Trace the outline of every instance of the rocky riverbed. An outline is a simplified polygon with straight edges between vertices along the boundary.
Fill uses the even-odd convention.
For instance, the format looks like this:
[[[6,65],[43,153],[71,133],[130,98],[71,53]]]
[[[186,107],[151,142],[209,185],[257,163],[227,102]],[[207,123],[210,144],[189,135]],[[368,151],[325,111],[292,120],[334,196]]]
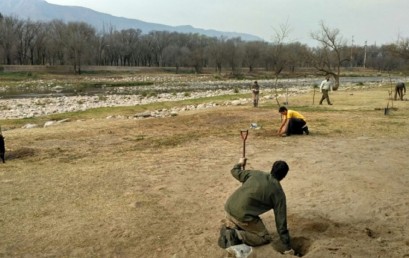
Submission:
[[[219,105],[241,105],[251,102],[251,95],[247,85],[251,85],[251,81],[243,81],[239,82],[229,82],[217,83],[213,82],[204,88],[208,90],[198,90],[167,93],[162,93],[151,96],[145,96],[131,93],[111,94],[65,96],[50,94],[48,96],[34,97],[26,97],[8,98],[0,97],[0,119],[11,119],[30,118],[60,113],[84,111],[90,109],[104,107],[127,106],[142,105],[156,102],[173,101],[202,98],[239,93],[248,93],[248,98],[245,98],[220,104],[210,103],[203,103],[199,105],[193,105],[171,110],[154,110],[147,114],[135,114],[135,118],[140,118],[154,116],[164,116],[175,115],[180,112],[193,109],[210,108]],[[312,91],[312,83],[317,83],[317,79],[309,80],[305,80],[283,80],[278,83],[280,95],[290,95]],[[347,90],[353,88],[358,88],[378,86],[385,83],[380,79],[374,81],[365,82],[364,86],[353,80],[348,82],[344,82],[342,86],[342,90]],[[276,96],[276,89],[272,86],[275,82],[267,81],[258,81],[265,87],[262,90],[262,101],[266,99],[274,99]],[[208,89],[210,85],[218,85],[212,89]],[[277,96],[281,98],[284,96]]]
[[[30,118],[61,113],[83,111],[90,109],[104,107],[129,106],[142,105],[156,102],[177,101],[189,99],[203,98],[230,94],[234,94],[234,90],[215,90],[217,91],[192,92],[188,94],[184,93],[171,94],[167,93],[160,94],[156,96],[146,97],[139,95],[115,95],[93,96],[66,96],[52,97],[28,98],[0,99],[0,119],[7,119]],[[217,106],[215,103],[203,103],[198,105],[190,105],[185,107],[162,111],[163,112],[153,111],[152,116],[161,116],[170,113],[175,114],[179,112],[188,110],[206,108]],[[243,98],[238,100],[223,103],[223,105],[237,105],[244,104],[250,101],[250,98]],[[142,115],[135,114],[136,117],[148,117],[146,113]],[[274,98],[271,94],[262,98]]]

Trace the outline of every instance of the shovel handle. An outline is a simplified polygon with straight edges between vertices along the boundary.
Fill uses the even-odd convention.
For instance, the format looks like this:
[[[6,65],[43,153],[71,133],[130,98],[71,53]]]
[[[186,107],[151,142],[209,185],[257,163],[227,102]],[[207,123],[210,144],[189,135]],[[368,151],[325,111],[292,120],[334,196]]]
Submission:
[[[246,145],[245,143],[247,139],[248,135],[248,130],[240,130],[241,137],[243,141],[243,156],[241,157],[245,158],[246,150]],[[246,159],[244,159],[244,162],[242,166],[244,170],[245,169],[246,161]]]
[[[241,138],[242,136],[243,141],[246,141],[248,134],[248,130],[240,130]]]

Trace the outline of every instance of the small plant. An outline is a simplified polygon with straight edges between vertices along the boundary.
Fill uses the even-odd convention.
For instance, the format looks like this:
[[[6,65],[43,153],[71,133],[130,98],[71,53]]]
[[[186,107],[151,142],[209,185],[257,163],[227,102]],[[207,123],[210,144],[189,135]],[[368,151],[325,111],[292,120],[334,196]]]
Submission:
[[[158,94],[156,92],[152,91],[151,91],[147,93],[147,97],[157,97]]]
[[[137,135],[134,140],[137,141],[141,141],[145,139],[145,135]]]
[[[191,93],[189,92],[185,92],[184,95],[184,97],[190,97],[191,95]]]
[[[237,93],[241,92],[240,91],[238,87],[235,87],[233,91],[233,92],[237,94]]]
[[[101,101],[106,101],[107,99],[108,98],[104,95],[98,95],[98,100]]]

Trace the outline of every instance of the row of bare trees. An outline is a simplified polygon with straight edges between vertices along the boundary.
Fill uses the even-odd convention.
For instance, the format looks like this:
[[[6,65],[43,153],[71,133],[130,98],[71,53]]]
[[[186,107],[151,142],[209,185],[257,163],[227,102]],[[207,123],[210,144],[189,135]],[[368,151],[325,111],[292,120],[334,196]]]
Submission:
[[[284,70],[291,72],[299,68],[314,68],[322,73],[332,75],[338,81],[341,67],[364,67],[383,70],[405,69],[409,58],[409,47],[408,40],[401,40],[395,44],[378,46],[349,46],[340,33],[339,29],[331,29],[322,22],[318,31],[310,35],[319,43],[319,47],[312,47],[296,42],[285,42],[288,32],[287,27],[280,27],[273,42],[255,41],[243,41],[239,38],[216,38],[195,34],[189,34],[161,31],[154,31],[144,35],[140,29],[115,30],[112,26],[100,32],[88,24],[81,22],[73,22],[65,23],[59,20],[55,20],[48,22],[36,22],[29,20],[22,20],[9,16],[0,15],[0,65],[72,65],[76,73],[81,73],[81,65],[173,67],[178,71],[180,67],[192,67],[198,74],[206,67],[213,67],[218,73],[228,69],[233,73],[237,73],[246,67],[251,71],[256,68],[262,68],[277,75]]]

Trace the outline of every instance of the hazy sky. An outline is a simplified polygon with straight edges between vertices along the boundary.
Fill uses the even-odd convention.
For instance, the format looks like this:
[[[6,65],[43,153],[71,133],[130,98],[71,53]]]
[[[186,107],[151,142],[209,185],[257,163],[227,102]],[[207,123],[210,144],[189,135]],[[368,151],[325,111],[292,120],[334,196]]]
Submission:
[[[297,41],[311,45],[317,43],[311,39],[310,34],[320,30],[319,24],[321,20],[332,29],[339,28],[341,36],[351,44],[353,38],[354,45],[364,45],[366,40],[368,45],[377,44],[394,43],[399,37],[409,38],[409,0],[251,0],[118,0],[45,0],[49,3],[74,6],[80,6],[117,16],[174,26],[181,25],[191,25],[196,28],[213,29],[223,31],[249,33],[260,37],[267,41],[272,41],[277,30],[283,25],[287,24],[290,29],[289,35],[286,41]]]

